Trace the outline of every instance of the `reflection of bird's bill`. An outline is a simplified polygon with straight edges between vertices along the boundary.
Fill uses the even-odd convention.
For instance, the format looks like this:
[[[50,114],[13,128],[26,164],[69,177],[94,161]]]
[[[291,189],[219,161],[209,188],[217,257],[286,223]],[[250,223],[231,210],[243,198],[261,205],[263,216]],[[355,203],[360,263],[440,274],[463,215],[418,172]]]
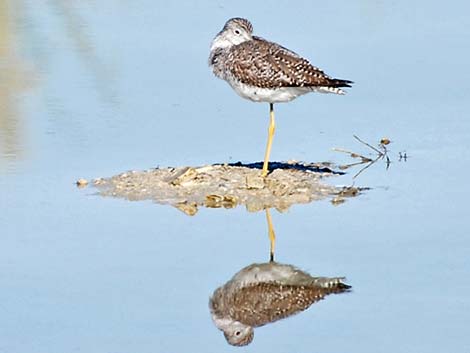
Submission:
[[[268,263],[253,264],[244,268],[234,275],[227,283],[215,290],[210,300],[209,305],[213,321],[217,328],[223,331],[228,343],[235,345],[246,345],[252,341],[254,334],[254,328],[268,324],[293,315],[305,310],[313,304],[331,294],[336,294],[349,291],[351,287],[343,282],[344,277],[314,277],[292,265],[280,264],[273,261]]]

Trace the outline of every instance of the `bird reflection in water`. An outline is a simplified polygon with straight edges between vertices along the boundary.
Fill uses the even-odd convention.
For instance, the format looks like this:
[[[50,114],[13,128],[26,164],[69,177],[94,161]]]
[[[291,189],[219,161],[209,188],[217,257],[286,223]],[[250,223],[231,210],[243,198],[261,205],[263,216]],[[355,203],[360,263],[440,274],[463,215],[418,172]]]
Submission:
[[[271,246],[270,259],[268,263],[251,264],[238,272],[227,283],[215,290],[209,303],[212,319],[217,328],[222,331],[228,343],[237,346],[244,346],[252,342],[254,335],[254,328],[262,326],[293,315],[305,310],[313,304],[330,294],[347,292],[351,287],[343,283],[344,277],[314,277],[303,271],[291,265],[274,262],[274,249],[275,237],[270,214],[268,209],[266,210]]]

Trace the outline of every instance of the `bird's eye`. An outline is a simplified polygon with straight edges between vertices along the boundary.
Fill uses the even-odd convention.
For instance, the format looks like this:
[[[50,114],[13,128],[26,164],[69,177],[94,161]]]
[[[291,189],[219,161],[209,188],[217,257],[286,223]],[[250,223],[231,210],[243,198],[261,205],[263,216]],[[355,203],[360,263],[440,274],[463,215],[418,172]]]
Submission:
[[[234,32],[236,35],[240,35],[240,30],[236,29],[235,28]]]
[[[240,336],[241,332],[240,331],[236,331],[235,334],[236,336]]]

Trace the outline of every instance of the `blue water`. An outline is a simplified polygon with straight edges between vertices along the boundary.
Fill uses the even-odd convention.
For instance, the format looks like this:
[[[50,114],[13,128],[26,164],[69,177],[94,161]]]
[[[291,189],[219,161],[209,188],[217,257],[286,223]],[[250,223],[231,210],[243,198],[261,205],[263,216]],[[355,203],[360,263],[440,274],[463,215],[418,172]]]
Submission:
[[[380,161],[352,180],[359,167],[327,182],[373,188],[337,207],[326,201],[292,207],[287,213],[272,212],[277,238],[276,259],[322,276],[346,276],[353,292],[330,297],[297,316],[257,329],[253,343],[242,350],[262,352],[308,351],[329,352],[468,352],[470,312],[468,190],[470,119],[469,78],[470,8],[466,2],[344,1],[315,3],[308,1],[265,3],[247,2],[97,2],[0,0],[0,107],[0,353],[45,352],[217,352],[234,350],[212,323],[207,305],[210,294],[244,266],[269,260],[269,245],[264,214],[238,209],[202,209],[192,218],[173,208],[146,202],[129,202],[96,196],[94,188],[76,189],[74,180],[112,175],[126,170],[237,161],[254,162],[263,158],[268,120],[268,105],[241,100],[224,82],[216,79],[206,67],[210,41],[229,17],[242,16],[252,20],[255,33],[298,52],[333,76],[356,81],[346,96],[311,94],[290,103],[276,105],[277,129],[272,152],[272,160],[353,162],[348,156],[332,151],[335,146],[366,154],[371,152],[352,137],[354,133],[374,145],[383,137],[391,138],[389,169]],[[399,162],[398,153],[406,151],[409,160]]]

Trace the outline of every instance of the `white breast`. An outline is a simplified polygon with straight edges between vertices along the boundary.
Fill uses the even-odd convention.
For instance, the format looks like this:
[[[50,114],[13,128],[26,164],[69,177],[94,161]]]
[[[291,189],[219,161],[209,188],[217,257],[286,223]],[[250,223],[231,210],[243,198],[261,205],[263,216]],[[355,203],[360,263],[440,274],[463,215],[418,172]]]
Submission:
[[[255,87],[233,80],[228,81],[231,86],[241,97],[257,102],[266,102],[273,103],[288,102],[292,100],[301,95],[308,93],[312,91],[312,89],[307,87],[284,87],[272,89]]]

